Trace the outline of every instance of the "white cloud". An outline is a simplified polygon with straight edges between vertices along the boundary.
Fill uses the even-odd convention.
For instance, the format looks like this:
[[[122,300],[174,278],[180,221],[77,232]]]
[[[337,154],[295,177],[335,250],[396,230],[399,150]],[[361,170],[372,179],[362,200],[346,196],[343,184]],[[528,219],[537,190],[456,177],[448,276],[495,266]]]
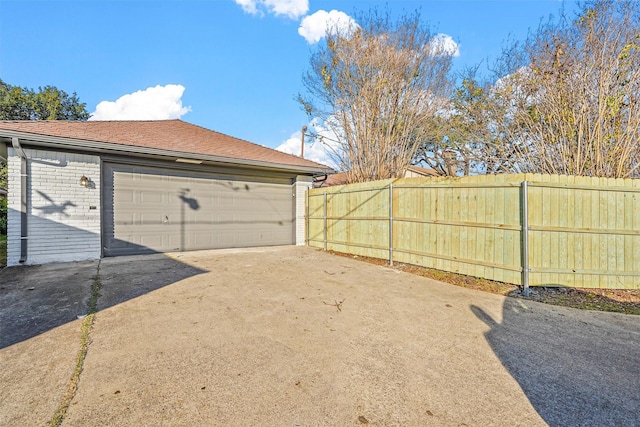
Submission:
[[[343,12],[335,10],[328,12],[324,10],[320,10],[302,19],[298,32],[310,44],[314,44],[320,41],[326,34],[327,29],[331,29],[335,27],[342,31],[347,31],[357,26],[353,18]]]
[[[442,54],[451,56],[456,57],[460,57],[460,52],[458,43],[450,36],[444,33],[440,33],[431,39],[429,48],[432,54],[437,55],[442,55]]]
[[[312,161],[326,165],[335,169],[335,163],[331,157],[331,155],[321,141],[316,140],[316,141],[310,143],[305,141],[304,158]],[[296,132],[288,139],[275,149],[279,151],[299,156],[301,151],[301,132]]]
[[[277,16],[285,16],[292,19],[296,19],[306,14],[309,8],[308,4],[308,0],[234,0],[236,4],[240,5],[245,12],[251,14],[264,14],[264,10]]]
[[[256,1],[257,0],[235,0],[236,4],[240,5],[244,11],[246,13],[253,14],[257,14],[258,12]]]
[[[159,85],[122,96],[115,101],[103,101],[98,104],[95,111],[89,120],[157,120],[176,119],[191,111],[191,107],[183,107],[181,98],[185,89],[182,85],[169,84],[165,86]]]
[[[296,132],[291,135],[291,137],[274,149],[282,152],[299,156],[301,153],[301,132]],[[307,154],[307,144],[305,144],[305,157],[309,160],[313,160]]]
[[[336,156],[339,151],[339,143],[337,143],[335,134],[328,128],[321,125],[319,119],[313,119],[309,125],[309,130],[307,134],[314,134],[319,135],[312,142],[308,136],[305,137],[304,158],[310,160],[326,165],[337,170],[339,165]],[[301,151],[301,132],[295,132],[284,142],[275,149],[283,152],[299,156]]]

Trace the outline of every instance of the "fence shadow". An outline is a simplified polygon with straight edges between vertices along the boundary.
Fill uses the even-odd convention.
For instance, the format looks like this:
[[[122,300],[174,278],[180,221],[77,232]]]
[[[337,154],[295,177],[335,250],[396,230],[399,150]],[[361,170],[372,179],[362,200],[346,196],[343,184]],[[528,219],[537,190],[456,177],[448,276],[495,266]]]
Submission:
[[[609,316],[556,307],[544,308],[534,311],[520,299],[508,298],[504,301],[502,322],[500,324],[478,306],[470,306],[471,311],[491,328],[484,336],[504,366],[520,386],[532,405],[548,425],[553,426],[618,425],[640,425],[640,395],[638,387],[640,379],[640,326],[627,320],[612,325]]]

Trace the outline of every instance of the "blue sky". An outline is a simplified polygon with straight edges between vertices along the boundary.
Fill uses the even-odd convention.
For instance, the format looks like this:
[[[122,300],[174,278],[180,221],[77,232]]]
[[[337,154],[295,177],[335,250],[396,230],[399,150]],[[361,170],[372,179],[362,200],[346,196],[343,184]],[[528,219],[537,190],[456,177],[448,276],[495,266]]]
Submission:
[[[309,120],[293,98],[303,90],[301,77],[307,68],[311,52],[317,47],[298,33],[310,34],[322,26],[323,11],[339,11],[349,16],[373,7],[388,8],[395,14],[420,9],[422,18],[434,32],[448,35],[458,45],[453,67],[460,69],[497,56],[509,35],[520,40],[550,14],[557,15],[563,3],[557,0],[425,0],[421,1],[257,0],[230,0],[112,1],[0,0],[0,78],[9,84],[34,88],[51,84],[69,93],[76,92],[89,111],[104,119],[176,118],[272,148],[299,147],[300,129]],[[322,162],[322,153],[310,147],[307,153]]]

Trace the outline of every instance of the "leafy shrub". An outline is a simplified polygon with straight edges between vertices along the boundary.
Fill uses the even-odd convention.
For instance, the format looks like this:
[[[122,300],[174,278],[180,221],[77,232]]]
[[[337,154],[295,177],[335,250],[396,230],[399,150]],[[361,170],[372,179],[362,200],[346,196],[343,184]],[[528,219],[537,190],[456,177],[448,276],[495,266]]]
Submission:
[[[7,200],[6,198],[2,198],[1,200],[0,198],[0,235],[6,235],[7,233]]]

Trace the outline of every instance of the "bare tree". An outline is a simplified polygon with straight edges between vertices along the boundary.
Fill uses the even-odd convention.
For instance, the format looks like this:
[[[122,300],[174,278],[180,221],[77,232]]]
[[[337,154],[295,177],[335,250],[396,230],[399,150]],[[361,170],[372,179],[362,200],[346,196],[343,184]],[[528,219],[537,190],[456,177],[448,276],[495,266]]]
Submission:
[[[311,56],[311,68],[302,80],[308,93],[298,99],[310,117],[318,119],[336,135],[333,146],[340,168],[347,172],[349,183],[403,176],[424,136],[432,132],[434,117],[446,104],[451,85],[449,73],[451,65],[451,51],[421,23],[418,13],[392,21],[389,15],[371,11],[366,16],[358,17],[359,25],[329,28],[326,35],[326,42]]]
[[[519,170],[544,173],[626,178],[640,176],[640,150],[639,146],[640,116],[640,4],[634,1],[595,0],[580,4],[582,9],[575,20],[563,19],[542,26],[524,42],[514,44],[501,58],[502,77],[493,88],[506,107],[505,111],[511,123],[507,130],[508,138],[517,143],[519,157],[516,165]]]

